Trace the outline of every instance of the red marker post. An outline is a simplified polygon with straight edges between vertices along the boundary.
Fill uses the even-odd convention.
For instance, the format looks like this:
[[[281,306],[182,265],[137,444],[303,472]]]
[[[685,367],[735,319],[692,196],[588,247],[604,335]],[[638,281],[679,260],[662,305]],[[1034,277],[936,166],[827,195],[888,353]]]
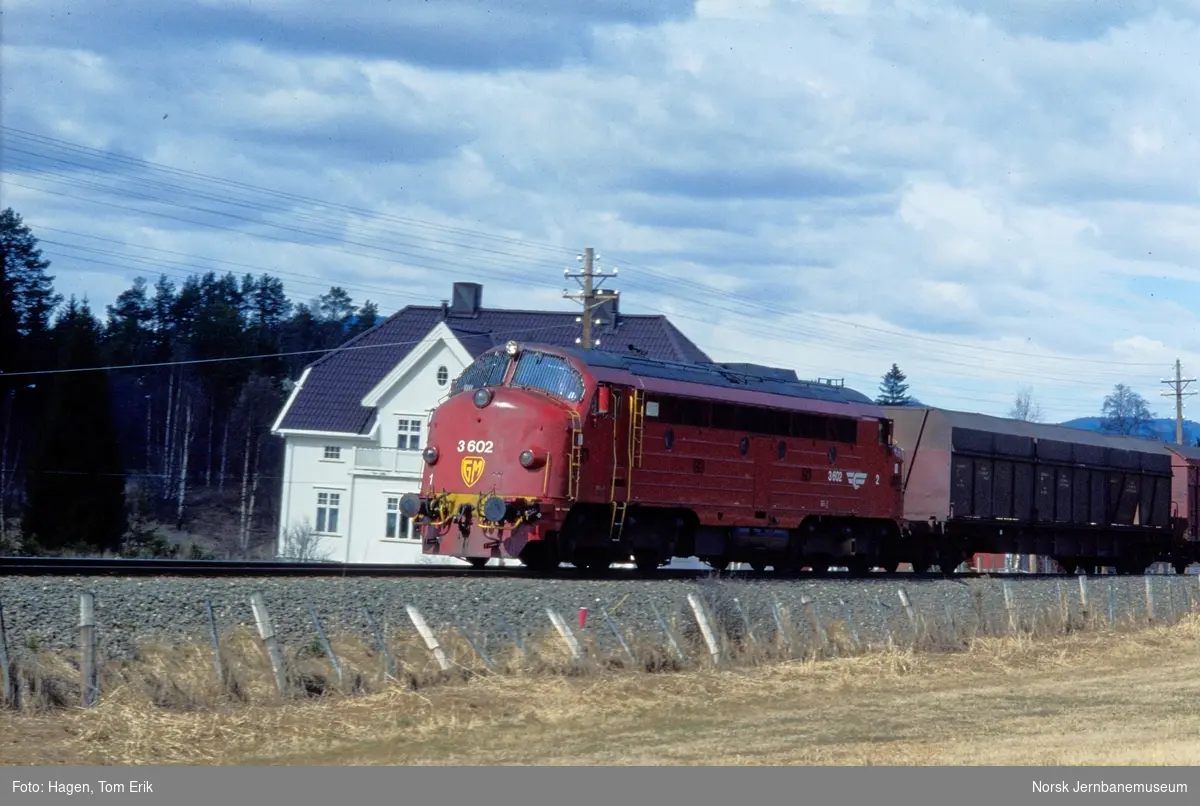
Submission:
[[[578,625],[581,627],[586,627],[586,625],[588,610],[586,607],[581,607],[579,611],[578,618]]]

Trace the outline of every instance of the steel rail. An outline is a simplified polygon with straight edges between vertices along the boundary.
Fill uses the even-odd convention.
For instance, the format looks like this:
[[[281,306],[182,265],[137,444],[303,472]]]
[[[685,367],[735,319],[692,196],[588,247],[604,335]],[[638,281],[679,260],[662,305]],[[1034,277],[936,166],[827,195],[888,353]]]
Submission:
[[[648,579],[679,580],[709,578],[773,580],[883,581],[898,579],[949,579],[998,578],[1015,580],[1069,578],[1074,575],[980,572],[972,571],[952,574],[899,572],[894,574],[871,573],[861,577],[833,571],[824,575],[807,572],[779,574],[772,572],[734,571],[718,572],[706,569],[660,569],[649,572],[617,567],[596,573],[565,567],[549,573],[534,572],[522,566],[473,568],[469,566],[422,564],[347,564],[332,562],[304,562],[268,560],[216,560],[68,557],[38,557],[0,556],[0,577],[25,576],[250,577],[344,577],[427,578],[448,577],[555,579],[569,578],[626,577]]]

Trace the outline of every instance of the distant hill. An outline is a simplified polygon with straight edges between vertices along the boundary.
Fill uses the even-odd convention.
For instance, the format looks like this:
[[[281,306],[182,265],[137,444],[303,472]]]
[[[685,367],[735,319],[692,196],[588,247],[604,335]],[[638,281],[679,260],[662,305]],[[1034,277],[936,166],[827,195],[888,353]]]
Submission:
[[[1140,436],[1165,442],[1174,442],[1175,436],[1175,418],[1158,418],[1147,423],[1144,427]],[[1062,426],[1097,432],[1100,432],[1101,417],[1083,417],[1060,423]],[[1194,421],[1184,420],[1184,444],[1194,446],[1200,436],[1200,424]]]

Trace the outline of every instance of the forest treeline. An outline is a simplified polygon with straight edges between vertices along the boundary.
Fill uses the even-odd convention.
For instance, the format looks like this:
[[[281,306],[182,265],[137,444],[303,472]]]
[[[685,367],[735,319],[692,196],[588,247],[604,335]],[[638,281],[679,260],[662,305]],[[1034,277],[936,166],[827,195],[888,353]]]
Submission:
[[[179,550],[157,528],[187,531],[202,507],[208,546],[224,555],[244,556],[275,529],[282,464],[282,443],[268,432],[302,366],[377,323],[377,307],[370,300],[357,307],[344,289],[336,286],[309,303],[292,301],[276,276],[229,273],[138,278],[103,311],[92,310],[86,299],[66,298],[56,291],[50,262],[43,257],[36,235],[10,207],[0,212],[0,457],[0,554],[73,552],[163,556]]]

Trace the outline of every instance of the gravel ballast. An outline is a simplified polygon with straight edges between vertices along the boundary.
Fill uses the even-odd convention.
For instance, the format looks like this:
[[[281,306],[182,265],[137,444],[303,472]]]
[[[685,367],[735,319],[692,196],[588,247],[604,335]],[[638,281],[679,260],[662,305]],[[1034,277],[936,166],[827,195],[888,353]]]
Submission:
[[[667,620],[675,615],[681,628],[695,623],[688,604],[688,593],[700,594],[729,630],[741,630],[742,618],[735,596],[756,634],[769,635],[775,630],[773,599],[790,612],[797,630],[809,630],[802,601],[807,598],[821,624],[849,619],[861,642],[883,643],[889,630],[898,640],[910,632],[899,594],[902,586],[923,618],[975,630],[982,614],[994,632],[1009,622],[1001,579],[908,579],[898,576],[865,580],[764,580],[742,581],[616,579],[560,580],[442,578],[438,579],[257,579],[13,577],[0,578],[0,597],[10,650],[17,657],[32,647],[74,651],[78,646],[79,593],[93,592],[99,646],[107,659],[131,658],[136,642],[209,640],[205,600],[211,601],[220,630],[254,626],[250,595],[262,593],[283,646],[311,645],[316,635],[308,612],[311,605],[331,635],[353,633],[369,640],[366,610],[394,637],[403,632],[416,634],[404,607],[415,604],[432,628],[462,627],[491,645],[510,643],[509,628],[527,635],[553,628],[545,610],[552,607],[574,627],[580,607],[589,608],[588,628],[601,642],[612,641],[601,612],[605,608],[622,629],[663,642],[658,613]],[[1116,617],[1147,618],[1146,578],[1151,582],[1157,619],[1167,622],[1200,598],[1200,578],[1193,576],[1093,577],[1088,581],[1089,608],[1101,618]],[[1076,577],[1024,579],[1014,575],[1010,588],[1018,614],[1026,620],[1036,612],[1060,612],[1060,592],[1076,617],[1080,611],[1080,586]]]

